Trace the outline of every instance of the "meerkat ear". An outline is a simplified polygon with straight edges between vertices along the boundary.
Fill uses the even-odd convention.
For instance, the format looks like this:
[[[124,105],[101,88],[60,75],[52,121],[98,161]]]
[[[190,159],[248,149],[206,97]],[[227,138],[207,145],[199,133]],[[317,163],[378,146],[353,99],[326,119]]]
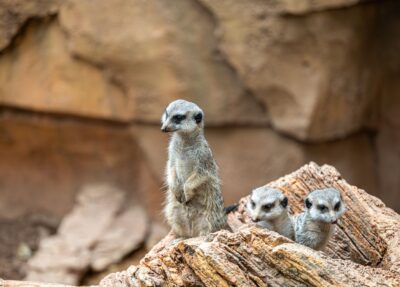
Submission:
[[[202,120],[203,116],[201,112],[197,113],[194,117],[194,118],[196,122],[196,123],[200,123]]]
[[[288,198],[285,196],[283,200],[281,202],[281,206],[284,208],[286,208],[288,204]]]
[[[307,198],[305,200],[305,204],[308,209],[311,208],[312,204],[310,200]]]

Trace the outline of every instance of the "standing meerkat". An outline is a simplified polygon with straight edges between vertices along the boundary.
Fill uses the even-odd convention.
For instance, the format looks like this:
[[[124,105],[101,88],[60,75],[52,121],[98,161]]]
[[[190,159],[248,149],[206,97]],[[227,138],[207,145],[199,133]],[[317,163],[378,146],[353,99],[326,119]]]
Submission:
[[[316,190],[310,193],[305,200],[305,206],[306,208],[304,212],[294,217],[295,237],[296,242],[300,243],[316,250],[323,250],[328,243],[334,231],[336,222],[344,213],[346,209],[340,193],[337,189],[331,188],[325,188],[327,189]]]
[[[168,160],[166,170],[166,180],[168,187],[166,198],[165,213],[167,221],[176,236],[185,238],[206,235],[226,227],[226,218],[217,167],[203,133],[204,121],[204,113],[196,104],[183,100],[176,100],[168,105],[162,117],[162,131],[173,133],[169,143],[168,154]]]
[[[288,214],[287,208],[288,204],[288,199],[281,191],[268,187],[264,186],[253,190],[247,203],[247,211],[252,221],[263,227],[274,231],[290,239],[294,240],[294,231],[292,221]]]

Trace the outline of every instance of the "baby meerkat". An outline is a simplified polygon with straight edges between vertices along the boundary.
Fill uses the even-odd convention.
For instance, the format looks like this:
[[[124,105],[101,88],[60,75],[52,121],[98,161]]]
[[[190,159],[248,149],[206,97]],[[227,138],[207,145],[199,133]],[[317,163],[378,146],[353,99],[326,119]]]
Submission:
[[[335,225],[340,217],[343,215],[346,209],[340,193],[337,189],[331,188],[325,188],[327,189],[315,190],[308,195],[305,200],[305,211],[294,218],[295,234],[295,241],[299,243],[307,246],[316,250],[323,250],[328,243],[334,231]]]
[[[294,231],[292,222],[287,210],[288,203],[288,199],[281,191],[268,187],[264,186],[253,190],[251,196],[247,203],[247,210],[253,222],[256,222],[260,226],[274,231],[290,239],[294,240]]]
[[[168,154],[168,160],[166,170],[166,179],[168,187],[165,209],[166,219],[175,235],[183,238],[194,237],[208,234],[226,227],[226,218],[217,167],[203,132],[204,122],[204,113],[196,104],[183,100],[176,100],[168,105],[162,117],[162,131],[173,133],[169,143]]]

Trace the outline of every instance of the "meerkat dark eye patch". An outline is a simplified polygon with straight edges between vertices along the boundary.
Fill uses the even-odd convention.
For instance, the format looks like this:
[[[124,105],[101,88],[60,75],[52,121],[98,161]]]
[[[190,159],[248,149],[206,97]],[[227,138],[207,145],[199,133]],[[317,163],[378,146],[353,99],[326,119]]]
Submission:
[[[202,113],[199,113],[195,115],[194,118],[196,122],[196,123],[200,123],[201,122],[203,117]]]
[[[255,203],[252,199],[250,202],[252,208],[254,209],[255,207]]]
[[[178,124],[187,117],[185,115],[177,114],[178,115],[174,115],[172,118],[173,123]]]
[[[306,197],[305,204],[308,209],[311,208],[312,204],[310,200],[307,198]]]
[[[317,208],[322,212],[323,212],[327,211],[328,208],[324,205],[318,205]]]
[[[334,207],[334,210],[337,211],[340,209],[341,205],[341,203],[339,202],[337,202]]]
[[[262,206],[263,211],[267,211],[266,212],[270,211],[273,206],[274,208],[274,203],[268,203],[270,204],[266,204]]]
[[[284,208],[286,208],[288,204],[288,199],[289,198],[285,197],[284,198],[281,202],[281,206]]]

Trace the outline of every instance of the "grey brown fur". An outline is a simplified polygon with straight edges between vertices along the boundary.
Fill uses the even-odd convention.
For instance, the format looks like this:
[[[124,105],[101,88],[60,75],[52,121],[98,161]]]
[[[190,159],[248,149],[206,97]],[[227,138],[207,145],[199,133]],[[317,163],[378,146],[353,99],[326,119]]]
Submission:
[[[205,235],[218,230],[226,226],[226,218],[217,167],[203,133],[204,119],[204,113],[196,104],[183,100],[176,100],[168,105],[162,117],[162,132],[173,132],[169,143],[168,154],[168,161],[166,169],[166,180],[168,187],[165,209],[166,218],[172,230],[176,236],[185,238]]]
[[[294,231],[292,221],[288,214],[287,208],[288,200],[286,196],[279,190],[264,186],[253,190],[247,203],[247,211],[252,220],[260,226],[274,231],[284,236],[294,240]]]
[[[320,190],[316,190],[310,193],[305,200],[305,211],[294,218],[295,234],[295,238],[296,242],[307,246],[316,250],[323,250],[326,246],[333,233],[338,219],[342,216],[345,211],[345,205],[342,199],[339,191],[333,188],[327,188]]]

